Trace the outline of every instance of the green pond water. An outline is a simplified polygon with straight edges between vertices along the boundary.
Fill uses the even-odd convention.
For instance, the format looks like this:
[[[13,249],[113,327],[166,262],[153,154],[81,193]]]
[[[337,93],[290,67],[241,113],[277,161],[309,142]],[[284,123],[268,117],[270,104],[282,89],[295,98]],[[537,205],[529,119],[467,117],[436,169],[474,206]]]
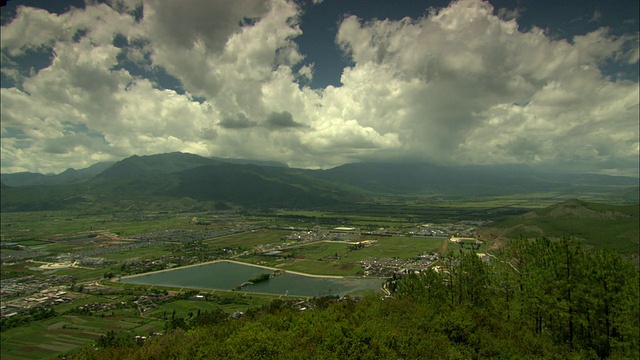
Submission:
[[[273,270],[230,262],[222,261],[212,263],[138,275],[120,279],[119,281],[125,283],[203,289],[230,290],[263,273],[273,273]],[[269,280],[245,286],[239,291],[283,295],[287,294],[292,295],[307,296],[344,295],[353,294],[369,290],[379,291],[383,280],[379,279],[357,278],[326,278],[312,277],[289,273],[285,273],[274,277]]]

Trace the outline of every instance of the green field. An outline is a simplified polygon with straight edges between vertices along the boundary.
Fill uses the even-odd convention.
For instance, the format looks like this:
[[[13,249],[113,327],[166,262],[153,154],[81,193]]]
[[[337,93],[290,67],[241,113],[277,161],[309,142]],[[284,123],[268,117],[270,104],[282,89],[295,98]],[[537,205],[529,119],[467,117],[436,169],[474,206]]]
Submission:
[[[285,230],[272,230],[262,229],[255,231],[211,239],[205,241],[209,246],[225,247],[236,248],[234,247],[251,248],[259,245],[282,242],[282,239],[291,234],[291,231]]]
[[[45,211],[41,212],[1,212],[1,223],[2,241],[20,242],[27,240],[52,238],[62,236],[71,236],[84,232],[109,232],[123,236],[127,236],[170,229],[200,229],[204,227],[192,223],[193,214],[145,213],[125,213],[94,215],[78,214],[66,211]],[[217,226],[225,225],[224,221]]]
[[[4,331],[2,335],[2,359],[30,359],[39,358],[43,359],[56,358],[58,354],[72,351],[77,349],[86,343],[94,341],[109,330],[120,331],[128,331],[135,334],[148,335],[149,331],[156,331],[161,330],[164,324],[150,319],[139,318],[134,312],[122,310],[115,310],[113,318],[110,311],[108,316],[92,316],[62,315]]]
[[[350,243],[322,241],[289,248],[276,256],[253,255],[242,257],[243,261],[266,265],[283,269],[311,274],[328,275],[358,275],[362,269],[356,263],[370,257],[387,258],[414,258],[424,252],[440,252],[444,239],[419,237],[367,237],[366,240],[373,240],[377,242],[356,250]]]
[[[44,320],[34,322],[2,332],[2,340],[1,359],[46,359],[57,358],[59,354],[74,351],[87,343],[91,343],[111,329],[116,332],[125,331],[133,335],[147,336],[151,333],[163,331],[166,320],[172,316],[175,309],[175,316],[186,318],[192,313],[221,309],[229,314],[269,303],[275,297],[264,295],[254,295],[244,296],[233,293],[216,291],[218,302],[197,300],[178,300],[162,304],[157,308],[141,315],[137,309],[131,308],[100,311],[90,315],[63,314],[72,308],[96,302],[105,303],[116,303],[125,298],[132,298],[127,295],[83,295],[72,303],[58,306],[56,310],[60,315]],[[138,294],[143,294],[145,290],[137,290]]]

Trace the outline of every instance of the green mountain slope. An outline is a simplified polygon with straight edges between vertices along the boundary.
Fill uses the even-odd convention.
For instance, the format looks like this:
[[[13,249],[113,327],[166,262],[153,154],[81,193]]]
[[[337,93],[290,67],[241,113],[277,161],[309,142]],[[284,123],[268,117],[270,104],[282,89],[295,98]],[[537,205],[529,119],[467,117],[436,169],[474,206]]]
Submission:
[[[623,206],[594,203],[573,199],[558,204],[494,223],[482,229],[480,234],[487,239],[498,236],[502,236],[513,239],[521,237],[530,238],[571,236],[582,241],[589,246],[599,248],[607,248],[628,254],[637,254],[639,245],[639,205],[627,205]]]
[[[155,174],[165,174],[192,169],[196,167],[210,165],[216,165],[221,163],[220,161],[206,158],[192,154],[176,152],[170,153],[145,156],[132,156],[116,163],[98,175],[97,178],[108,179],[116,179],[133,178],[146,175]]]
[[[272,172],[279,176],[274,176],[262,168],[251,165],[241,165],[225,164],[217,166],[204,166],[174,174],[170,177],[176,184],[162,193],[172,197],[188,197],[199,200],[223,201],[249,207],[298,207],[306,208],[334,203],[337,201],[314,188],[299,186],[304,182],[295,175],[279,172]]]
[[[124,208],[147,209],[177,200],[187,199],[204,204],[198,208],[220,205],[248,208],[272,208],[276,207],[297,208],[314,208],[338,203],[338,197],[325,186],[304,176],[305,172],[274,167],[262,168],[254,165],[222,164],[195,167],[187,170],[168,173],[160,173],[158,159],[153,159],[154,163],[146,162],[141,167],[136,159],[118,164],[91,180],[80,184],[51,186],[47,187],[11,187],[4,189],[0,197],[3,211],[34,211],[67,209],[96,211],[100,209],[107,211]],[[192,166],[193,162],[185,165]]]

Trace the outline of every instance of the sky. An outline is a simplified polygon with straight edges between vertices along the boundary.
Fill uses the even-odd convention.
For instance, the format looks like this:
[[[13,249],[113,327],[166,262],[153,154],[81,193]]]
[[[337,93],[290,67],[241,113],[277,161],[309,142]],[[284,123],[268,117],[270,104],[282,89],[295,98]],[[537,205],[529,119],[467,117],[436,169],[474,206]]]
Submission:
[[[82,169],[100,161],[117,161],[127,157],[179,151],[206,156],[278,161],[299,168],[329,168],[347,163],[374,161],[424,162],[445,165],[525,164],[553,171],[639,176],[639,5],[637,0],[492,0],[427,1],[395,0],[183,0],[33,1],[10,0],[1,10],[1,77],[0,104],[2,173],[24,172],[59,173],[68,168]]]

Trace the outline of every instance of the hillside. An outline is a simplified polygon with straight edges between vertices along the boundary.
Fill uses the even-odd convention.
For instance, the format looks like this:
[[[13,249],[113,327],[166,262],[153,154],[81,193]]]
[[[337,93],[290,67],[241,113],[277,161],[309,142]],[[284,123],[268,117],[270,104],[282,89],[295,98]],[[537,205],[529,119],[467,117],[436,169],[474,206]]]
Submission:
[[[221,163],[220,161],[202,157],[197,155],[185,153],[175,152],[171,153],[143,156],[133,156],[120,161],[114,164],[98,175],[97,178],[108,179],[127,179],[154,174],[167,174],[192,169],[200,166],[217,165]]]
[[[339,196],[335,196],[326,186],[310,180],[295,170],[274,167],[264,168],[253,165],[218,163],[213,160],[187,157],[188,162],[178,162],[182,155],[170,155],[166,166],[157,158],[130,158],[117,163],[95,178],[80,184],[51,186],[47,187],[10,187],[1,193],[2,211],[25,211],[62,210],[110,211],[124,208],[143,209],[167,208],[168,203],[181,208],[183,203],[200,210],[215,209],[234,207],[249,208],[272,208],[276,207],[297,208],[314,208],[320,206],[328,206],[338,203]],[[181,171],[168,172],[179,167],[189,168]],[[211,165],[200,166],[196,165],[207,162]]]
[[[331,204],[338,202],[325,192],[317,188],[312,187],[303,178],[284,172],[271,172],[255,165],[244,165],[225,164],[217,166],[204,166],[173,174],[167,177],[175,184],[161,194],[173,197],[187,197],[201,201],[219,201],[236,204],[247,207],[265,208],[274,207],[282,207],[305,208]]]
[[[504,238],[516,239],[520,237],[529,238],[547,237],[558,238],[565,236],[570,236],[582,241],[590,247],[607,248],[628,254],[637,254],[639,243],[639,205],[614,205],[594,203],[573,199],[564,202],[491,224],[479,230],[483,238],[492,241],[498,241]]]

